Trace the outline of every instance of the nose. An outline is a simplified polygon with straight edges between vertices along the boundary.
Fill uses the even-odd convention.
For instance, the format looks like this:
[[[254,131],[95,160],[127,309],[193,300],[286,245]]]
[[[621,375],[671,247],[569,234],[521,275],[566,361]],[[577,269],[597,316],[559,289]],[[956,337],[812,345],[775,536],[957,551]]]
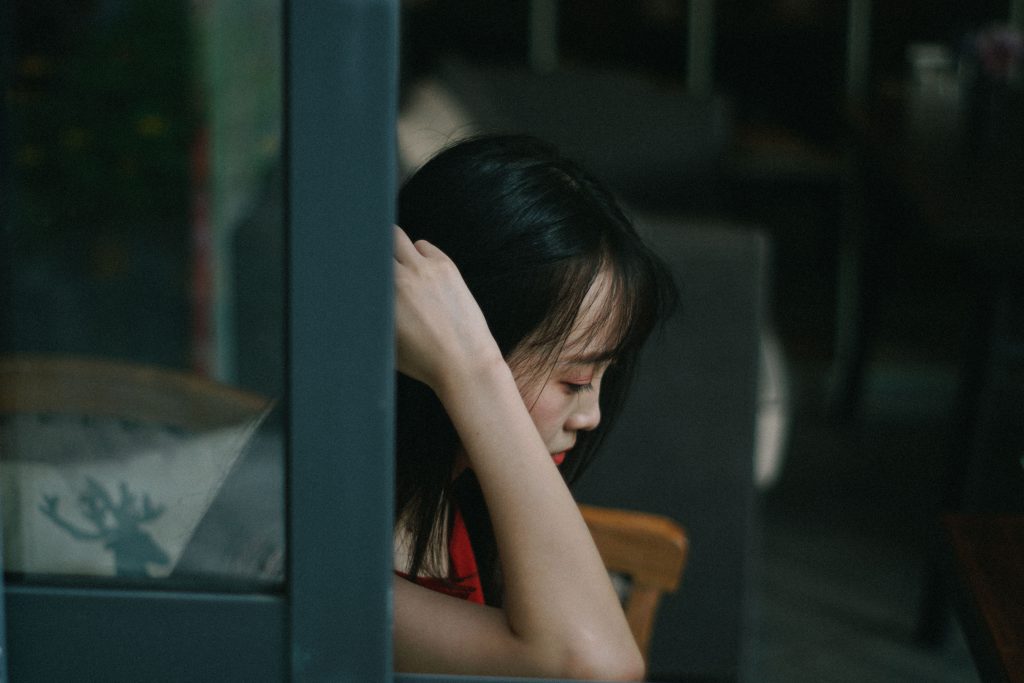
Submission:
[[[597,391],[581,393],[576,405],[566,421],[566,431],[590,431],[596,428],[600,423],[601,415],[598,395]]]

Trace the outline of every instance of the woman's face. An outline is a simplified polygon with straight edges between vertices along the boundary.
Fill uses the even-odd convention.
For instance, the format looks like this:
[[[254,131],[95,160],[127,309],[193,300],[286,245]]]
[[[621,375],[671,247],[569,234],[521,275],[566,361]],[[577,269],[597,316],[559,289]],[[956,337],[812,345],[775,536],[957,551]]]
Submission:
[[[576,323],[561,353],[549,371],[539,372],[529,356],[518,358],[513,352],[511,361],[518,388],[539,433],[556,463],[561,464],[566,452],[575,445],[578,432],[596,429],[601,419],[599,403],[601,382],[610,363],[606,349],[606,337],[600,321],[608,318],[608,293],[610,278],[602,272],[597,278],[582,303]]]

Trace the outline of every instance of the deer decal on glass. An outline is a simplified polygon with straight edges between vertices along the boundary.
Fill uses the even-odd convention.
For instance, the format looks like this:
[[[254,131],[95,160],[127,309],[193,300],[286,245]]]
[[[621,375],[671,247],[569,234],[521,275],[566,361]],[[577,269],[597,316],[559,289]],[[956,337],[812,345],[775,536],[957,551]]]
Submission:
[[[124,481],[119,484],[120,499],[116,502],[107,490],[93,478],[87,478],[85,490],[78,495],[79,512],[92,528],[83,528],[59,515],[59,496],[44,496],[44,502],[38,507],[42,513],[76,540],[102,542],[105,549],[113,553],[116,575],[124,577],[148,576],[147,564],[166,565],[171,560],[150,534],[141,529],[141,525],[159,518],[164,512],[163,505],[154,505],[147,494],[142,495],[141,502]]]

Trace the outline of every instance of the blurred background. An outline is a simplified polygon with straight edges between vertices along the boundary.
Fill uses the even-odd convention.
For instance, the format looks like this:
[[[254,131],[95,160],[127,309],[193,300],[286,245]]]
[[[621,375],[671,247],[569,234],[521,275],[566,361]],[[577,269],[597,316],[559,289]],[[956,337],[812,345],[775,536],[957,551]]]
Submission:
[[[1019,267],[1024,250],[1024,4],[1019,0],[845,0],[640,0],[625,3],[606,0],[408,0],[401,5],[399,172],[410,173],[435,150],[460,136],[489,131],[526,131],[548,138],[610,185],[644,230],[696,235],[714,265],[703,275],[678,274],[684,292],[703,292],[716,329],[689,329],[729,352],[727,388],[714,384],[718,364],[695,377],[694,397],[715,397],[674,417],[695,447],[671,455],[714,472],[716,486],[680,471],[629,466],[636,476],[667,489],[615,503],[670,513],[691,531],[692,557],[679,594],[666,602],[656,630],[651,670],[658,681],[974,681],[978,676],[964,635],[950,606],[940,514],[951,510],[1018,513],[1024,505],[1024,304]],[[281,256],[282,232],[280,4],[271,0],[101,1],[74,4],[39,0],[5,4],[2,26],[5,87],[0,255],[5,293],[0,352],[103,355],[197,372],[271,397],[281,394]],[[606,495],[599,482],[582,492],[596,500]]]
[[[650,667],[655,680],[900,681],[973,681],[978,675],[950,603],[948,548],[939,520],[945,511],[1019,512],[1024,504],[1024,373],[1021,361],[1023,284],[1015,273],[1024,253],[1024,124],[1021,33],[1024,11],[1020,2],[825,2],[818,0],[469,3],[425,0],[405,3],[400,140],[403,168],[412,169],[439,146],[464,135],[495,130],[527,131],[550,139],[612,186],[642,228],[691,237],[677,274],[692,321],[656,363],[663,383],[678,362],[682,396],[653,400],[634,426],[620,425],[607,457],[617,465],[589,472],[578,492],[587,501],[651,509],[675,517],[690,530],[692,553],[680,592],[661,607]],[[674,402],[676,427],[663,445],[674,452],[671,464],[636,447],[664,401]],[[740,293],[742,272],[764,272],[753,292]],[[750,441],[730,439],[743,431],[752,408],[755,426]],[[757,320],[757,340],[735,318]],[[757,363],[748,363],[750,343],[757,347]],[[756,236],[768,246],[758,258]]]

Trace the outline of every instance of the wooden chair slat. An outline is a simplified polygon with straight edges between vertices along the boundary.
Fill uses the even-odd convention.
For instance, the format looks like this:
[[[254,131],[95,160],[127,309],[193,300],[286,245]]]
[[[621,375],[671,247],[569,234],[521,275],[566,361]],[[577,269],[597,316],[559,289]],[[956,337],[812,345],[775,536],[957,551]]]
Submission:
[[[644,512],[585,505],[580,505],[580,510],[608,571],[627,574],[632,583],[625,607],[627,622],[646,660],[658,605],[664,594],[675,591],[678,587],[687,558],[688,540],[684,528],[669,518]]]

